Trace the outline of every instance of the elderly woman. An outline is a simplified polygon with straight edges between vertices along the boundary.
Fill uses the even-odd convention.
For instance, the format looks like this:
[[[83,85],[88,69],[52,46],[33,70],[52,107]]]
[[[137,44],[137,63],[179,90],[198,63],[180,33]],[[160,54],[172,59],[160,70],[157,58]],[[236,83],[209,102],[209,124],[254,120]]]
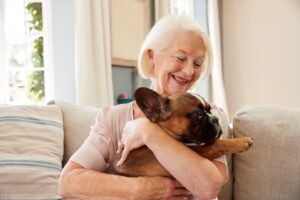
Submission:
[[[98,113],[96,121],[88,137],[80,148],[71,158],[64,168],[60,178],[59,193],[66,199],[153,199],[187,199],[191,198],[206,199],[215,199],[222,186],[228,179],[227,165],[224,156],[212,161],[202,157],[167,134],[157,125],[145,118],[135,102],[109,107],[105,107]],[[208,38],[197,22],[188,16],[170,15],[159,20],[148,34],[141,48],[138,63],[139,71],[143,77],[151,79],[152,83],[150,88],[160,94],[169,95],[179,92],[184,92],[190,89],[200,77],[205,77],[209,74],[211,66],[211,50]],[[124,161],[130,151],[143,145],[147,146],[154,154],[160,163],[171,173],[174,178],[158,177],[126,177],[104,173],[108,166],[117,151],[120,142],[125,145],[120,164]]]

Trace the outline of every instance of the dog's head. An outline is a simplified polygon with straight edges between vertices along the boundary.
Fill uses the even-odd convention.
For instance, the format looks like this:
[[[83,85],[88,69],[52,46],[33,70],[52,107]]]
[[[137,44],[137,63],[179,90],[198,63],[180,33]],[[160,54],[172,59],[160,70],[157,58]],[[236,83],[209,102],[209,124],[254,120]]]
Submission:
[[[185,143],[206,144],[213,142],[223,133],[217,117],[212,115],[210,105],[200,96],[189,93],[180,93],[172,95],[168,97],[164,97],[152,90],[143,87],[137,89],[135,93],[135,98],[138,105],[148,119],[158,124],[162,127],[173,137]]]

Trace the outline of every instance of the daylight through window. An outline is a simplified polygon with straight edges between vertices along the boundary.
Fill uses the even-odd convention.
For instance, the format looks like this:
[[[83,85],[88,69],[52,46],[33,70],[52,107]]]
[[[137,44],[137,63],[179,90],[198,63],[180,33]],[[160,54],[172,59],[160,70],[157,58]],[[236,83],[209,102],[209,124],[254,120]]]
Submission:
[[[5,0],[5,28],[4,26],[5,34],[6,54],[5,58],[6,62],[6,69],[8,79],[9,95],[9,101],[14,104],[35,103],[43,102],[45,97],[44,76],[43,36],[42,1],[22,0]]]

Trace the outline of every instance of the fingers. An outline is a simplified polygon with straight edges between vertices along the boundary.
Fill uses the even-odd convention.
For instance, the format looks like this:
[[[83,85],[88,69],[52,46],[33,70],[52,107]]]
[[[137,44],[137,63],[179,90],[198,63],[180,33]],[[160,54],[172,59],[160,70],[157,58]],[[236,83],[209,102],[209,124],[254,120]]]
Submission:
[[[120,141],[118,144],[117,154],[120,154],[122,151],[124,147],[124,143],[123,145]]]
[[[181,183],[176,180],[174,182],[175,189],[174,187],[173,196],[172,200],[173,199],[179,199],[177,200],[182,199],[180,200],[185,199],[189,199],[187,198],[193,194],[185,188]]]
[[[174,186],[177,187],[184,187],[180,182],[174,179]]]
[[[186,189],[181,183],[174,179],[172,179],[171,182],[171,190],[169,194],[171,194],[172,200],[175,199],[188,199],[188,197],[192,195],[191,192]]]
[[[143,177],[139,179],[141,186],[142,190],[141,191],[143,192],[138,192],[138,199],[156,199],[163,200],[161,199],[168,200],[180,200],[189,199],[190,196],[191,198],[191,194],[188,190],[181,186],[181,184],[176,180],[172,178],[162,177],[156,176],[158,177]]]
[[[176,181],[174,181],[174,184],[175,188],[173,192],[173,194],[176,198],[178,197],[180,199],[188,199],[185,197],[192,195],[190,191],[189,191],[185,188],[184,187],[180,182]]]
[[[129,153],[129,151],[126,145],[124,149],[125,150],[123,150],[121,158],[118,162],[117,165],[118,166],[122,165],[127,158],[127,157]]]
[[[170,200],[188,200],[189,198],[185,196],[177,196],[170,198]]]
[[[189,191],[184,188],[180,188],[179,190],[178,188],[176,189],[172,192],[172,197],[169,199],[176,200],[188,200],[192,195]]]
[[[184,188],[179,188],[181,189],[176,189],[174,192],[174,196],[187,196],[191,195],[191,192],[190,192]]]

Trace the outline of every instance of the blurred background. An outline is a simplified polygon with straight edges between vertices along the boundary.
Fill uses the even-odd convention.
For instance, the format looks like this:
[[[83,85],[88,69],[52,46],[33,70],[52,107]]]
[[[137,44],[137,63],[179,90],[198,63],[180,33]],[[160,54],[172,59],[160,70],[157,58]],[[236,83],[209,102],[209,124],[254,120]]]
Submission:
[[[52,99],[58,99],[82,105],[95,106],[111,105],[131,101],[135,88],[142,86],[149,86],[149,81],[141,78],[138,74],[136,66],[139,49],[145,36],[156,21],[166,14],[174,13],[193,16],[210,36],[212,42],[214,55],[214,68],[212,74],[208,79],[199,81],[193,92],[199,93],[210,101],[221,107],[231,116],[242,107],[253,104],[291,109],[300,109],[300,77],[300,0],[136,0],[0,0],[0,104],[43,104]]]

